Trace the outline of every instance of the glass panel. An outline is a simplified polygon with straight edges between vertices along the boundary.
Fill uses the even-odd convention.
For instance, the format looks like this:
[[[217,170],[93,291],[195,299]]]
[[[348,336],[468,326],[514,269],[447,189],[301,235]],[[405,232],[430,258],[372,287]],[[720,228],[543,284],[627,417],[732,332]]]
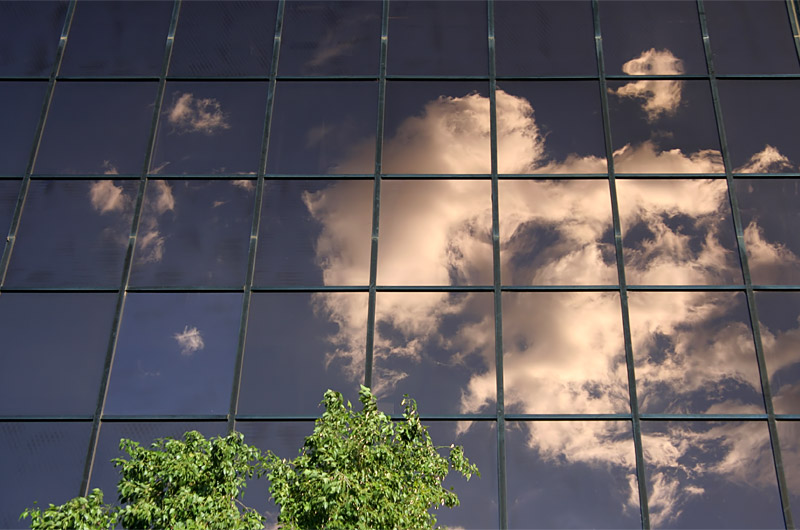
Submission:
[[[487,173],[491,172],[489,103],[488,88],[485,83],[463,82],[428,82],[388,81],[386,92],[385,123],[383,153],[383,171],[387,173],[436,173],[440,174],[477,173]],[[513,104],[515,100],[509,97],[509,103]]]
[[[550,1],[507,1],[495,2],[496,68],[497,74],[502,76],[563,75],[597,75],[595,54],[592,4],[587,1],[554,2]]]
[[[251,174],[257,172],[260,157],[268,84],[259,82],[176,82],[167,84],[154,154],[150,172],[154,174]]]
[[[121,477],[120,470],[111,463],[112,458],[129,458],[127,454],[119,449],[120,439],[125,438],[138,442],[144,447],[148,448],[158,438],[169,438],[182,439],[185,432],[195,430],[207,437],[224,436],[227,430],[227,425],[223,422],[102,422],[96,450],[89,489],[98,488],[103,489],[105,502],[115,504],[117,497],[117,485]]]
[[[137,174],[141,173],[152,116],[153,101],[156,94],[157,83],[143,82],[96,82],[60,82],[56,87],[47,120],[35,169],[37,174],[111,174]]]
[[[735,236],[731,219],[727,185],[726,180],[695,179],[691,180],[617,180],[618,199],[622,231],[627,281],[631,284],[658,285],[728,284],[742,283]]]
[[[506,422],[508,517],[509,528],[641,528],[633,441],[630,422],[625,421],[544,421],[540,422]]]
[[[769,375],[774,409],[777,414],[800,414],[800,358],[798,352],[800,341],[800,292],[756,292],[756,297],[764,356]]]
[[[753,80],[722,80],[718,82],[721,106],[724,116],[731,163],[735,173],[775,173],[794,172],[800,170],[800,144],[793,140],[800,117],[800,99],[796,98],[797,85],[795,81],[782,80],[757,81]]]
[[[286,75],[365,75],[378,74],[381,28],[381,1],[298,1],[288,2],[285,7],[281,44],[280,73]]]
[[[686,1],[615,1],[601,1],[600,10],[605,64],[608,74],[706,74],[706,66],[696,3]]]
[[[545,82],[503,82],[496,92],[498,121],[498,165],[500,173],[603,173],[607,170],[598,84],[593,81],[549,81]]]
[[[277,83],[270,138],[270,144],[267,173],[311,174],[340,173],[372,174],[375,166],[375,140],[377,100],[377,82],[294,82],[286,81]]]
[[[752,280],[756,284],[800,284],[800,234],[797,229],[800,224],[800,180],[795,179],[781,180],[736,180],[736,193],[739,199],[744,237]]]
[[[485,1],[421,1],[391,3],[389,15],[389,40],[387,66],[389,74],[436,75],[488,75],[487,8]]]
[[[244,281],[247,263],[255,192],[255,182],[247,180],[209,181],[178,181],[150,180],[146,192],[130,283],[134,285],[162,286],[241,285]]]
[[[242,306],[242,295],[234,293],[135,293],[127,295],[105,410],[106,414],[228,414]]]
[[[609,109],[614,149],[614,162],[616,171],[620,173],[723,173],[724,172],[708,82],[691,80],[641,80],[636,81],[609,81]],[[634,75],[652,72],[638,71]]]
[[[64,1],[35,1],[0,1],[0,75],[13,76],[46,76],[50,74],[62,30],[68,3]]]
[[[3,331],[3,354],[0,358],[0,414],[23,415],[43,414],[48,415],[93,414],[97,405],[98,391],[114,315],[116,294],[72,293],[4,293],[0,298],[0,320]]]
[[[511,285],[583,284],[596,285],[617,283],[616,261],[608,183],[603,181],[546,181],[502,180],[499,184],[499,208],[500,252],[503,283]]]
[[[782,1],[750,1],[741,0],[734,2],[724,2],[712,1],[705,4],[708,28],[715,69],[718,74],[748,74],[752,73],[765,74],[796,73],[800,72],[787,11],[787,4]]]
[[[30,519],[19,521],[20,514],[24,509],[33,507],[38,500],[38,507],[45,508],[49,503],[60,504],[79,494],[86,455],[92,426],[91,422],[2,422],[0,426],[0,488],[3,492],[3,501],[0,505],[0,528],[18,528],[29,525]]]
[[[35,134],[47,84],[42,82],[0,82],[0,114],[3,120],[3,125],[0,129],[0,175],[24,175],[31,153]]]
[[[647,413],[702,414],[764,413],[761,385],[744,293],[722,292],[713,293],[693,292],[630,292],[629,297],[631,327],[640,411]]]
[[[8,232],[19,194],[20,180],[0,180],[0,238]],[[0,246],[4,246],[5,242]]]
[[[383,285],[488,285],[492,283],[491,208],[491,186],[488,180],[393,180],[382,183],[379,254],[378,259],[377,282]]]
[[[60,75],[139,75],[158,76],[161,71],[165,45],[173,7],[171,2],[115,1],[84,1],[77,4],[70,30],[68,43],[60,71]]]
[[[100,286],[117,288],[121,280],[122,267],[128,242],[138,182],[132,181],[91,180],[71,181],[52,181],[32,180],[30,185],[6,279],[6,285],[47,287],[60,286]]]
[[[260,285],[367,285],[369,281],[373,188],[372,182],[356,180],[338,181],[268,181],[265,185],[255,269],[255,284]]]
[[[648,422],[642,423],[644,457],[648,484],[650,521],[653,528],[782,528],[783,524],[782,512],[766,422]]]
[[[260,0],[254,1],[238,1],[218,2],[185,2],[181,7],[179,22],[176,31],[174,48],[170,64],[170,76],[210,76],[269,75],[272,55],[277,2]]]
[[[795,509],[800,505],[800,422],[780,421],[776,423],[779,436],[784,469],[788,486],[788,494],[791,506]]]
[[[579,413],[583,414],[629,412],[629,398],[619,298],[617,293],[603,292],[577,293],[503,293],[504,381],[506,413]]]
[[[494,382],[496,378],[494,367],[493,300],[491,293],[400,293],[382,292],[377,295],[376,308],[373,389],[380,402],[380,408],[389,413],[398,414],[402,412],[402,395],[407,394],[419,401],[421,415],[493,412],[496,398]]]
[[[251,301],[239,403],[239,414],[295,415],[300,414],[319,415],[319,404],[325,391],[331,388],[343,393],[347,400],[357,402],[358,385],[364,381],[366,326],[368,293],[253,293]]]

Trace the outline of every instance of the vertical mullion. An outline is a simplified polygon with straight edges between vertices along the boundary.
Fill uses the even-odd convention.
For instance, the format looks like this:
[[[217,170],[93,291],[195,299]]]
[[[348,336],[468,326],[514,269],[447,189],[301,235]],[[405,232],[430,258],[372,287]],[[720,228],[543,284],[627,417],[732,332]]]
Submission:
[[[175,0],[170,25],[165,44],[165,49],[149,134],[132,221],[130,233],[115,308],[115,312],[104,364],[103,374],[101,379],[97,402],[81,486],[81,495],[87,495],[100,428],[100,421],[103,414],[121,322],[138,230],[147,182],[147,176],[154,149],[159,118],[164,95],[167,75],[173,47],[175,31],[177,24],[182,0]]]
[[[239,402],[241,381],[250,305],[254,280],[254,272],[263,200],[271,123],[282,34],[283,23],[285,8],[285,0],[279,0],[277,7],[276,20],[273,41],[273,50],[262,138],[262,142],[259,165],[257,176],[254,210],[249,247],[248,263],[244,287],[242,311],[239,332],[236,357],[228,418],[228,431],[234,431]]]
[[[800,61],[800,0],[785,0],[788,13],[796,51],[798,56],[798,60]]]
[[[713,103],[726,177],[731,214],[733,219],[740,261],[744,280],[749,317],[753,332],[754,345],[759,371],[763,398],[766,411],[769,433],[785,526],[790,529],[795,528],[790,507],[788,485],[785,477],[769,378],[765,360],[755,297],[745,244],[744,234],[731,163],[724,124],[706,19],[703,0],[697,0],[704,49],[711,88]]]
[[[644,530],[650,527],[647,486],[644,465],[641,425],[636,386],[627,287],[624,265],[620,218],[617,194],[609,113],[599,9],[599,0],[592,0],[594,21],[596,54],[599,80],[607,162],[616,255],[625,352],[628,380],[632,426],[636,465],[641,520]]]

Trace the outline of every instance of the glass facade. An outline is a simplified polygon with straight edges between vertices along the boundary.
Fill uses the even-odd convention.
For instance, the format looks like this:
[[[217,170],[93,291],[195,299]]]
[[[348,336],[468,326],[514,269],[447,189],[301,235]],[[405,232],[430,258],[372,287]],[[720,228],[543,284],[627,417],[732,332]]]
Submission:
[[[0,266],[0,483],[0,527],[19,527],[18,515],[35,501],[58,504],[98,486],[114,497],[116,444],[123,435],[144,442],[196,428],[209,436],[239,429],[253,443],[290,458],[311,430],[324,389],[333,387],[355,401],[359,384],[371,385],[384,412],[399,414],[402,394],[414,396],[436,442],[462,444],[484,476],[455,486],[463,506],[438,513],[440,524],[465,528],[792,528],[800,503],[800,216],[800,32],[797,0],[586,1],[112,1],[0,2],[0,229],[5,235]],[[246,491],[244,501],[276,519],[262,484]]]

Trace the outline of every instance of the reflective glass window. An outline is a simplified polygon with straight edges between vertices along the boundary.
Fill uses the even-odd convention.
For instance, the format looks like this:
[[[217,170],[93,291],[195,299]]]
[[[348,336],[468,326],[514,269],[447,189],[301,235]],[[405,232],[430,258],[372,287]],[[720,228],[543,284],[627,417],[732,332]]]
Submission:
[[[602,292],[576,293],[507,293],[502,296],[503,309],[504,385],[505,409],[507,413],[603,413],[626,412],[630,409],[619,297],[616,293]]]
[[[747,180],[736,180],[736,191],[741,212],[744,239],[752,281],[756,284],[800,284],[800,234],[797,229],[800,224],[800,180],[795,179],[777,180],[769,179]]]
[[[9,76],[48,76],[51,72],[63,26],[68,1],[37,1],[21,0],[0,2],[0,75]]]
[[[719,80],[718,85],[728,142],[732,171],[739,173],[774,173],[795,172],[800,170],[800,144],[793,139],[800,119],[800,99],[796,98],[797,86],[795,81],[787,80]]]
[[[785,2],[777,0],[740,0],[733,2],[712,1],[705,3],[706,15],[715,71],[720,74],[767,74],[800,73],[800,67],[792,36],[792,31]]]
[[[788,492],[791,506],[794,507],[800,506],[800,422],[784,421],[778,421],[777,426],[780,441],[783,464],[788,485]]]
[[[800,345],[800,292],[757,292],[756,297],[760,325],[761,339],[770,382],[774,411],[779,414],[800,414],[800,356],[798,356],[798,345]]]
[[[47,84],[43,82],[0,82],[0,114],[3,124],[0,130],[0,175],[24,175],[30,157],[39,118],[41,111]]]
[[[369,284],[373,189],[372,181],[352,180],[333,181],[307,180],[266,180],[265,185],[255,269],[255,284],[260,286],[293,285],[315,286],[322,285],[365,285]]]
[[[68,42],[60,71],[60,75],[137,75],[158,76],[161,71],[167,34],[173,8],[172,1],[105,1],[81,2],[77,4],[70,30]]]
[[[746,301],[743,293],[725,292],[631,292],[628,296],[640,411],[648,413],[700,414],[764,413],[759,375]]]
[[[375,172],[375,141],[378,83],[369,81],[365,82],[340,81],[336,82],[303,82],[281,81],[277,83],[271,129],[267,173],[307,174],[348,173],[362,174]]]
[[[485,1],[465,1],[461,0],[441,1],[418,0],[420,1],[390,3],[389,22],[389,39],[387,69],[389,74],[432,75],[488,75],[488,35],[487,6]]]
[[[499,210],[501,277],[504,283],[512,285],[585,284],[593,285],[617,283],[617,271],[608,182],[571,180],[553,181],[515,180],[499,181]]]
[[[491,206],[491,188],[489,180],[387,180],[382,184],[377,282],[383,285],[488,285],[492,283]]]
[[[228,414],[242,307],[242,295],[234,293],[134,293],[127,294],[105,409],[106,414]]]
[[[260,82],[173,82],[166,85],[164,98],[153,159],[150,170],[151,174],[251,174],[257,171],[260,158],[268,84]]]
[[[495,402],[495,386],[490,384],[496,379],[494,367],[493,300],[491,293],[413,293],[379,292],[376,301],[374,365],[373,380],[382,410],[392,413],[402,413],[401,403],[403,394],[408,394],[419,401],[421,414],[492,413]]]
[[[182,3],[169,72],[173,76],[222,76],[269,75],[272,57],[276,10],[277,2],[259,0],[255,1],[238,0],[215,2],[194,1]]]
[[[590,1],[571,1],[567,2],[506,0],[494,3],[496,47],[495,51],[497,75],[504,76],[565,75],[596,75],[597,71],[592,9]]]
[[[244,282],[248,255],[255,191],[254,180],[151,180],[147,187],[130,281],[130,285],[237,286]]]
[[[32,180],[30,185],[6,279],[6,285],[13,286],[51,287],[64,286],[100,286],[117,288],[121,280],[122,267],[131,227],[131,222],[137,191],[137,182],[105,180]]]
[[[689,180],[617,180],[618,201],[622,232],[627,281],[632,284],[657,285],[728,284],[742,282],[735,236],[731,218],[726,180],[693,179]]]
[[[0,422],[0,487],[3,492],[3,501],[0,505],[0,526],[6,528],[18,528],[29,525],[30,519],[20,521],[20,514],[24,509],[36,507],[44,508],[51,503],[58,505],[65,502],[79,494],[87,449],[92,428],[91,422]]]
[[[490,148],[490,128],[488,87],[485,83],[465,82],[428,82],[388,81],[386,91],[383,160],[383,171],[387,173],[411,173],[456,174],[489,173],[491,169]],[[514,104],[513,98],[508,98],[509,103]]]
[[[2,322],[3,354],[0,358],[0,414],[40,414],[44,415],[65,414],[93,414],[96,407],[100,382],[114,315],[115,294],[81,293],[4,293],[0,298],[0,322]]]
[[[157,86],[156,82],[64,82],[56,84],[35,168],[37,174],[64,174],[68,175],[85,174],[139,174],[142,169],[153,111],[153,107]]]
[[[603,1],[599,4],[603,42],[603,52],[607,74],[706,74],[706,66],[697,7],[694,2],[684,1]]]
[[[609,109],[614,151],[613,157],[616,171],[622,173],[724,173],[709,85],[703,80],[669,80],[609,81]]]
[[[779,494],[766,422],[662,422],[648,421],[642,423],[642,437],[649,501],[650,523],[655,528],[779,528],[784,526]]]
[[[9,228],[15,208],[18,197],[21,181],[17,180],[0,180],[0,239],[8,233]]]
[[[279,70],[282,75],[374,75],[378,73],[381,29],[381,1],[293,1],[286,4],[284,13]]]
[[[506,422],[507,500],[509,528],[641,528],[633,442],[631,424],[626,421],[561,421],[521,422]]]
[[[320,401],[325,390],[331,388],[341,392],[353,403],[357,402],[359,384],[364,382],[366,328],[368,293],[349,293],[324,292],[320,293],[254,293],[251,300],[238,412],[245,415],[259,414],[274,415],[318,415]]]

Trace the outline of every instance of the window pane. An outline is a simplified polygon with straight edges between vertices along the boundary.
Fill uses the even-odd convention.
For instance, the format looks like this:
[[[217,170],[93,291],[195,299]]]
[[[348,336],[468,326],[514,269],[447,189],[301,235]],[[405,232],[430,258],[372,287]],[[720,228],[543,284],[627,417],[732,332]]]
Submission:
[[[20,180],[0,180],[0,238],[8,232],[19,194],[20,184]]]
[[[629,398],[619,298],[616,293],[593,292],[589,293],[503,293],[503,329],[505,409],[507,413],[612,413],[629,411]]]
[[[773,406],[777,414],[800,414],[800,358],[797,353],[800,342],[800,292],[757,292],[756,297],[764,356],[769,375]]]
[[[119,287],[137,191],[137,181],[85,180],[32,180],[30,186],[6,280],[6,285],[43,287],[70,286],[88,286]]]
[[[228,414],[242,306],[242,295],[234,293],[135,293],[127,295],[105,410],[109,414]]]
[[[255,190],[255,182],[247,180],[210,181],[150,180],[146,191],[130,284],[138,286],[202,286],[243,285],[247,264]]]
[[[777,426],[780,440],[783,462],[788,488],[788,492],[791,506],[794,507],[800,506],[800,422],[782,421],[778,421]]]
[[[47,84],[38,82],[0,82],[0,115],[4,121],[0,131],[0,175],[24,175],[30,156]]]
[[[23,0],[0,2],[0,75],[17,76],[49,76],[52,67],[62,30],[68,1],[35,1]]]

